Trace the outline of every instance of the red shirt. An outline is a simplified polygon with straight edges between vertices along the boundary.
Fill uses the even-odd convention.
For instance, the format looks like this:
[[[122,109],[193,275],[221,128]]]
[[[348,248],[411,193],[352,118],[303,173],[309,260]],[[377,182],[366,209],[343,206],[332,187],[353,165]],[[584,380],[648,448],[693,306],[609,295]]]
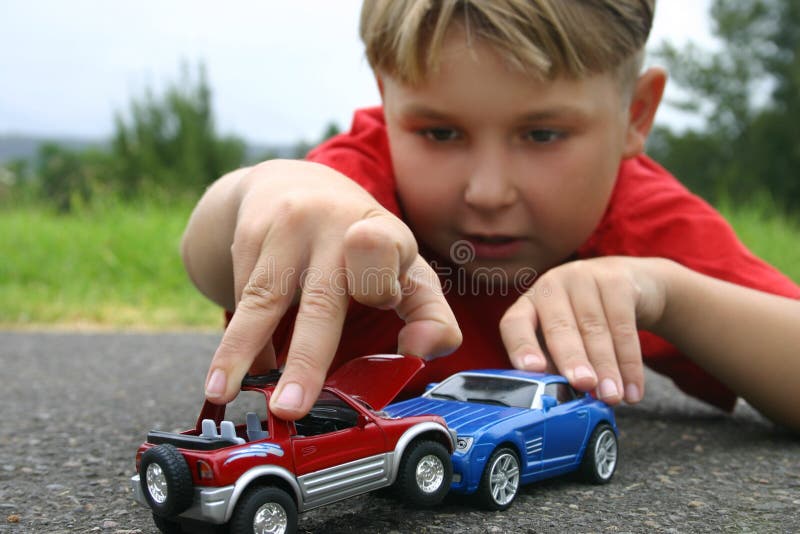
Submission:
[[[740,242],[727,222],[708,204],[692,194],[666,171],[645,155],[622,162],[607,211],[593,234],[575,253],[576,259],[612,255],[670,258],[692,269],[723,280],[793,298],[800,298],[800,288],[785,276],[750,253]],[[505,296],[471,295],[454,284],[445,292],[463,333],[463,344],[454,354],[431,361],[406,390],[406,395],[418,394],[428,382],[439,381],[460,370],[475,368],[507,368],[510,364],[499,334],[499,319],[519,295],[513,290]],[[394,178],[382,109],[378,107],[356,111],[350,132],[336,136],[310,152],[307,159],[332,167],[357,182],[394,214],[402,217],[395,193]],[[685,392],[727,410],[733,409],[736,397],[732,391],[681,354],[674,346],[649,332],[640,332],[644,361],[651,368],[670,377]],[[397,334],[404,323],[391,311],[381,311],[363,306],[353,301],[349,308],[340,344],[331,369],[352,358],[368,354],[396,352]],[[274,334],[273,341],[281,364],[288,350],[295,310],[287,314]]]

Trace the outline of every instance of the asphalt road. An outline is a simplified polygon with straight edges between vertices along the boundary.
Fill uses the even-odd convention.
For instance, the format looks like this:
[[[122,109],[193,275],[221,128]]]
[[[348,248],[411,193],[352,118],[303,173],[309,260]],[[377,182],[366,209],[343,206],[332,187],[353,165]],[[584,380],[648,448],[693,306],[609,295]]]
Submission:
[[[184,429],[193,425],[202,401],[202,387],[207,364],[220,336],[209,334],[85,334],[0,332],[0,533],[51,532],[156,533],[148,511],[132,501],[128,480],[134,471],[134,453],[149,429]],[[590,486],[566,477],[524,487],[512,509],[494,514],[475,509],[469,501],[448,498],[444,505],[432,511],[416,510],[383,494],[369,494],[301,515],[300,532],[331,533],[359,531],[383,533],[426,532],[435,533],[604,532],[800,532],[800,439],[772,426],[743,403],[731,417],[681,395],[669,381],[649,373],[647,398],[638,406],[617,409],[620,437],[620,462],[614,480],[607,486]]]

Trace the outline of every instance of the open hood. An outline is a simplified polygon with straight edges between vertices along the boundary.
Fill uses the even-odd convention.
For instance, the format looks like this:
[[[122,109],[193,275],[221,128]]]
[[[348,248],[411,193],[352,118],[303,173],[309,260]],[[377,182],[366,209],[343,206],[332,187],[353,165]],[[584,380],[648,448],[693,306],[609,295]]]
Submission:
[[[325,382],[327,386],[364,401],[374,409],[379,410],[389,404],[413,377],[426,365],[422,359],[413,356],[393,355],[373,355],[357,358],[349,361],[334,371]]]

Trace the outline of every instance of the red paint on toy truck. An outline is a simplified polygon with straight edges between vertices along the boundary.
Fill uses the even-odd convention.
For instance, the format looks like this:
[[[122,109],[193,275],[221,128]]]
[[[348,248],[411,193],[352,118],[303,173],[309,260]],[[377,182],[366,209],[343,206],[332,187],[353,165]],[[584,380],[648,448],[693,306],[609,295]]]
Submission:
[[[276,373],[244,379],[239,397],[252,397],[243,421],[234,422],[224,407],[205,402],[195,428],[178,434],[152,430],[136,455],[137,474],[131,480],[136,499],[152,509],[156,525],[164,532],[176,532],[186,520],[229,525],[231,532],[276,531],[292,532],[296,527],[297,513],[394,484],[415,504],[428,505],[439,503],[449,489],[452,477],[450,454],[454,451],[455,435],[439,416],[390,417],[380,411],[425,364],[417,358],[389,355],[356,358],[331,375],[309,415],[294,422],[281,420],[268,412],[269,399],[280,375]]]

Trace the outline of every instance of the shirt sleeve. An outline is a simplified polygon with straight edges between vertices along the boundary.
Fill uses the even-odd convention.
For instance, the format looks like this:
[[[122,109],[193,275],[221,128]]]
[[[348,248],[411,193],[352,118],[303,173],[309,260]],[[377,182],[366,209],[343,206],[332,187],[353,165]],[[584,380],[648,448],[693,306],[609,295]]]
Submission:
[[[608,211],[595,233],[579,252],[582,257],[613,255],[668,258],[698,272],[736,284],[795,299],[800,298],[800,289],[793,281],[753,254],[742,244],[727,221],[707,203],[691,193],[665,170],[644,155],[623,163]],[[733,410],[736,399],[734,392],[686,357],[675,347],[663,339],[649,332],[640,332],[643,356],[647,365],[656,371],[671,377],[678,387],[687,393],[726,410]]]

